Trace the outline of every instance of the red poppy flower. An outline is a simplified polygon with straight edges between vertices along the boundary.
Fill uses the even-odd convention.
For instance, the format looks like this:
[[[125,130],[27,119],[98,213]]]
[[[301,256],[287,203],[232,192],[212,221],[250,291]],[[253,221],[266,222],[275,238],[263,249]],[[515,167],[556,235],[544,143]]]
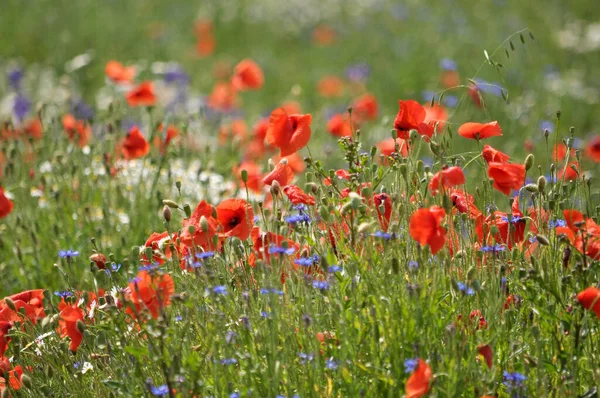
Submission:
[[[264,176],[262,182],[266,185],[272,185],[273,181],[277,181],[281,187],[285,187],[291,183],[294,177],[294,173],[291,167],[288,165],[287,160],[281,160],[276,166],[273,170]]]
[[[315,198],[312,196],[305,193],[302,189],[295,185],[288,185],[284,187],[283,191],[290,201],[295,205],[303,204],[312,206],[315,205]]]
[[[404,139],[408,139],[410,135],[410,130],[417,130],[420,134],[431,138],[433,131],[428,125],[424,123],[426,116],[426,111],[422,105],[413,100],[404,100],[406,101],[399,100],[399,106],[400,108],[394,122],[394,127],[398,133],[398,138]]]
[[[313,32],[313,42],[318,45],[322,46],[326,46],[330,45],[334,42],[335,38],[335,32],[332,27],[328,25],[323,24],[318,26],[317,26]]]
[[[574,244],[576,239],[574,232],[570,229],[566,227],[561,227],[559,226],[555,228],[555,232],[556,236],[563,236],[567,238],[571,244]]]
[[[426,105],[424,108],[426,112],[426,116],[424,122],[432,128],[435,128],[438,133],[443,131],[448,117],[448,113],[444,107],[434,103],[433,107]]]
[[[126,98],[128,103],[130,107],[143,106],[154,106],[156,103],[156,97],[154,91],[154,86],[152,82],[146,81],[140,84],[127,93]]]
[[[339,77],[335,76],[324,76],[317,84],[317,91],[322,97],[329,98],[338,97],[342,95],[344,90],[344,82]]]
[[[37,140],[41,139],[43,135],[43,130],[41,122],[39,118],[34,118],[27,121],[24,126],[25,133],[29,136]]]
[[[431,191],[432,195],[436,195],[441,186],[445,188],[450,188],[455,186],[465,184],[465,177],[463,171],[460,167],[454,166],[453,167],[449,167],[435,174],[433,178],[429,181],[429,190]]]
[[[558,179],[563,179],[566,181],[572,181],[576,180],[579,176],[578,171],[580,170],[579,163],[575,161],[568,163],[565,169],[561,169],[558,174]]]
[[[339,169],[334,172],[334,174],[338,180],[342,180],[343,179],[348,180],[350,179],[350,175],[348,171],[344,169]],[[326,186],[330,186],[331,184],[331,180],[328,176],[327,178],[325,178],[323,182]]]
[[[493,121],[485,124],[470,122],[464,124],[460,126],[458,132],[462,137],[470,139],[474,139],[478,140],[496,136],[502,136],[502,131],[500,126],[497,121]]]
[[[183,245],[188,247],[199,246],[206,250],[214,249],[212,239],[215,234],[218,227],[218,221],[213,218],[213,207],[204,200],[200,202],[192,213],[189,219],[184,220],[181,234],[180,235],[180,241]],[[202,221],[204,217],[206,221],[205,225],[206,231],[203,231]],[[193,233],[189,230],[193,228]]]
[[[36,324],[38,319],[45,317],[44,304],[43,305],[44,293],[44,289],[35,289],[21,292],[8,297],[14,304],[16,311],[6,305],[6,300],[0,301],[0,321],[11,322],[23,322],[24,318],[26,318],[34,324]],[[25,310],[23,315],[21,309]]]
[[[123,66],[120,62],[114,60],[110,60],[106,65],[105,69],[105,73],[108,78],[115,83],[119,84],[130,83],[133,79],[136,72],[134,67],[127,67]]]
[[[251,231],[251,238],[253,242],[253,253],[249,256],[248,263],[251,267],[255,267],[257,259],[263,260],[269,265],[271,256],[269,252],[269,247],[273,245],[281,247],[284,243],[289,248],[299,249],[299,244],[281,235],[270,232],[262,233],[258,227],[253,227]]]
[[[150,146],[148,142],[140,131],[137,126],[133,126],[129,131],[128,134],[121,144],[121,151],[125,159],[129,160],[132,159],[137,159],[143,157],[148,154],[150,150]]]
[[[406,398],[418,398],[422,397],[426,395],[430,388],[430,384],[432,377],[432,371],[428,364],[424,360],[419,358],[417,366],[415,370],[408,379],[406,383]]]
[[[488,164],[493,162],[498,163],[507,163],[510,159],[509,155],[497,150],[494,148],[486,144],[483,148],[482,152],[482,156],[486,162]]]
[[[0,219],[5,217],[12,212],[14,205],[12,201],[6,197],[4,191],[1,186],[0,189]]]
[[[485,219],[485,222],[481,219],[476,219],[476,230],[480,243],[487,243],[487,238],[490,237],[489,233],[494,225],[497,227],[498,232],[492,236],[496,243],[507,245],[510,250],[513,247],[524,240],[525,236],[526,221],[521,212],[513,212],[511,216],[511,221],[512,227],[509,227],[509,223],[507,214],[503,212],[497,211]],[[486,226],[485,232],[483,228],[484,222]]]
[[[313,117],[309,114],[302,115],[298,114],[288,115],[286,111],[282,108],[278,108],[272,112],[269,121],[269,128],[267,132],[266,139],[269,144],[281,150],[280,156],[286,156],[296,152],[308,144],[311,136],[311,130],[310,125]]]
[[[494,180],[493,187],[506,195],[510,194],[511,190],[519,190],[524,185],[526,172],[524,164],[512,164],[492,162],[488,164],[488,176]]]
[[[353,119],[355,116],[357,124],[366,121],[376,120],[379,108],[376,98],[373,94],[367,93],[361,96],[354,101],[352,105],[353,113]]]
[[[145,309],[149,310],[153,318],[157,319],[160,314],[160,311],[170,305],[171,301],[171,296],[175,290],[173,279],[169,274],[155,274],[151,275],[146,271],[140,271],[137,276],[129,283],[127,291],[127,297],[135,306],[138,313]],[[129,311],[130,315],[133,312]]]
[[[459,190],[453,190],[450,194],[451,199],[454,207],[461,213],[467,213],[471,219],[475,219],[482,215],[481,211],[474,204],[475,200],[473,196],[463,191]]]
[[[197,36],[197,40],[196,51],[199,56],[204,57],[211,55],[213,53],[216,46],[216,40],[213,33],[213,26],[212,21],[208,20],[198,20],[195,25],[195,31]]]
[[[179,132],[177,128],[172,125],[168,125],[165,134],[163,125],[164,124],[160,123],[157,129],[157,133],[154,139],[153,143],[155,147],[159,148],[161,154],[164,153],[169,144],[177,137],[179,136]],[[160,138],[164,136],[164,141]]]
[[[491,369],[493,365],[493,352],[490,346],[486,344],[487,345],[480,345],[477,347],[478,353],[479,355],[483,356],[483,357],[488,368]]]
[[[237,99],[237,91],[231,83],[225,82],[217,82],[214,86],[212,91],[207,100],[207,104],[210,108],[223,111],[227,111],[231,110]]]
[[[409,226],[409,230],[410,234],[421,246],[425,245],[429,245],[432,254],[435,254],[444,246],[446,238],[446,231],[441,225],[441,223],[446,214],[443,208],[436,206],[431,206],[433,207],[420,209],[413,213],[410,219]]]
[[[304,161],[302,157],[296,153],[287,156],[281,157],[277,155],[273,157],[273,162],[279,162],[284,159],[288,162],[288,164],[294,173],[294,174],[298,174],[304,171],[306,167]]]
[[[251,228],[254,221],[254,214],[251,205],[243,199],[226,199],[216,206],[217,216],[218,222],[223,226],[224,230],[220,235],[222,237],[226,237],[235,236],[242,240],[249,238]]]
[[[262,173],[260,167],[253,162],[243,162],[238,166],[233,168],[233,172],[239,180],[241,185],[252,191],[256,193],[261,193],[263,186],[262,177],[263,179]],[[242,172],[245,171],[247,175],[247,181],[245,184],[242,179]]]
[[[4,355],[8,347],[8,343],[10,342],[10,337],[8,337],[8,332],[12,327],[13,326],[11,322],[6,322],[2,321],[1,323],[0,321],[0,358],[4,357]]]
[[[91,129],[89,125],[83,120],[76,120],[73,115],[68,114],[62,117],[62,121],[63,127],[69,137],[71,141],[77,139],[77,143],[79,147],[83,147],[87,145],[91,137]]]
[[[264,83],[264,77],[263,72],[259,65],[254,61],[250,59],[244,59],[235,67],[234,74],[232,78],[232,85],[235,89],[243,91],[248,90],[256,90],[261,88]]]
[[[568,147],[563,143],[559,143],[553,147],[552,153],[552,157],[555,162],[558,161],[563,161],[566,157],[568,151]],[[570,159],[576,158],[575,157],[575,149],[573,148],[572,147],[569,155]]]
[[[600,320],[600,290],[594,287],[590,287],[577,294],[577,299],[582,306],[586,309],[593,311],[597,316]]]
[[[586,156],[590,158],[593,162],[598,163],[600,162],[600,135],[593,136],[587,143],[585,148],[585,152]]]
[[[389,138],[379,142],[376,146],[384,156],[388,157],[395,153],[396,153],[396,143],[398,147],[398,151],[397,153],[403,157],[407,157],[409,150],[408,141],[398,137],[395,141],[393,138]]]
[[[385,232],[388,230],[392,211],[392,203],[391,199],[389,195],[385,193],[380,193],[373,196],[373,200],[375,205],[377,214],[381,229]]]
[[[161,250],[164,243],[171,240],[171,236],[169,234],[167,230],[162,233],[153,232],[144,244],[143,248],[152,248],[152,258],[150,262],[146,255],[145,250],[141,252],[141,260],[142,264],[146,264],[156,263],[160,265],[164,264],[165,260],[162,254]],[[166,257],[170,257],[170,250],[167,246],[165,253]]]
[[[60,311],[59,328],[61,337],[65,337],[68,336],[71,340],[69,348],[74,353],[76,352],[83,339],[83,335],[76,325],[78,321],[83,321],[85,315],[83,310],[75,305],[69,305]]]
[[[352,125],[349,120],[347,116],[343,114],[336,114],[329,120],[326,126],[327,131],[331,134],[336,137],[352,137]]]
[[[105,269],[106,264],[107,260],[105,256],[103,254],[99,253],[94,253],[94,254],[90,256],[90,261],[94,262],[97,267],[97,268],[102,270]]]
[[[10,367],[10,363],[8,363],[8,367],[5,369],[1,369],[5,371],[1,374],[6,375],[7,373],[9,378],[8,383],[11,389],[16,390],[20,390],[23,386],[22,382],[23,370],[21,365],[17,365],[14,369],[9,371]],[[6,381],[4,377],[0,377],[0,392],[4,392],[6,388]],[[5,368],[7,364],[3,364],[2,368]]]

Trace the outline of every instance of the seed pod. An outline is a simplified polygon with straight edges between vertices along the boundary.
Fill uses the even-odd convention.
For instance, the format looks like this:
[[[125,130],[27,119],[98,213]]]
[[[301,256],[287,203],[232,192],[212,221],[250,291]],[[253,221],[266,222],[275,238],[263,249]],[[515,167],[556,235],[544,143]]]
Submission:
[[[536,234],[536,239],[539,244],[545,246],[549,246],[550,244],[549,240],[546,236],[539,234],[537,236]]]
[[[163,217],[167,223],[169,223],[171,219],[172,214],[170,209],[169,206],[165,205],[163,208]]]
[[[526,158],[524,163],[526,171],[527,171],[533,166],[534,162],[534,156],[533,154],[529,154]]]
[[[171,208],[179,208],[179,205],[175,202],[171,200],[165,199],[164,201],[163,199],[163,204]]]
[[[525,189],[529,192],[533,193],[537,193],[539,191],[538,186],[537,184],[527,184],[525,187]]]

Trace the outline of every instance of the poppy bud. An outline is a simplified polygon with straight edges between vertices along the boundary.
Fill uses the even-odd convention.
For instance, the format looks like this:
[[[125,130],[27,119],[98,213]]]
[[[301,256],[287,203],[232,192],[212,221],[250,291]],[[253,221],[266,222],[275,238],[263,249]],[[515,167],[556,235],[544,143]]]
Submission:
[[[358,194],[354,192],[350,192],[349,196],[350,200],[350,206],[354,209],[358,209],[362,203],[363,198]]]
[[[92,262],[99,268],[97,269],[105,269],[106,262],[106,258],[103,254],[99,253],[94,253],[96,254],[91,255],[89,259]]]
[[[433,154],[437,156],[439,156],[440,152],[440,145],[432,141],[430,143],[430,149]]]
[[[273,160],[270,158],[269,157],[268,164],[269,170],[273,170],[275,168],[275,164]]]
[[[554,173],[555,171],[555,164],[553,163],[550,165],[550,169],[551,173]]]
[[[32,386],[32,381],[30,376],[26,374],[23,374],[21,377],[21,381],[23,385],[27,388],[31,388]]]
[[[329,220],[330,213],[328,209],[324,206],[320,206],[319,209],[319,214],[321,219],[326,222]]]
[[[319,190],[319,186],[316,183],[310,182],[305,185],[305,190],[308,191],[309,191],[314,194],[317,194]]]
[[[208,221],[206,217],[205,216],[201,216],[200,221],[200,225],[202,232],[207,233],[209,229]]]
[[[76,326],[79,332],[83,334],[85,332],[86,328],[85,324],[79,319],[78,319],[76,323]]]
[[[281,191],[281,187],[278,181],[276,180],[274,180],[271,185],[270,187],[270,191],[271,193],[274,197],[279,195]]]
[[[408,173],[408,169],[406,164],[402,163],[404,164],[400,164],[399,168],[400,172],[401,175],[406,179]]]
[[[176,181],[175,186],[176,184],[176,188],[178,189],[178,192],[181,188],[181,181]]]
[[[398,135],[398,133],[396,129],[392,129],[391,132],[391,136],[394,140],[397,139]]]
[[[164,205],[169,207],[172,208],[179,208],[179,205],[175,202],[171,200],[166,199],[162,201]]]
[[[150,258],[151,260],[153,256],[153,251],[152,247],[145,247],[144,250],[144,255],[150,262]]]
[[[538,187],[538,191],[543,193],[545,189],[546,185],[546,179],[544,176],[540,176],[538,179],[537,183]]]
[[[163,212],[162,213],[165,220],[168,224],[170,222],[172,214],[170,209],[169,207],[165,205],[163,208]]]
[[[544,132],[543,133],[545,138],[549,138],[548,137],[550,133],[548,129],[544,129]]]
[[[371,196],[372,192],[370,188],[371,187],[363,187],[361,190],[361,194],[363,197],[367,197],[367,198]]]
[[[536,237],[537,242],[541,245],[546,246],[550,245],[550,243],[547,237],[543,235],[538,234]]]
[[[412,130],[410,130],[410,140],[415,141],[419,136],[419,134],[416,129],[415,131],[414,129]]]
[[[5,388],[2,392],[1,397],[4,398],[8,398],[10,397],[10,393],[8,388]]]
[[[185,213],[188,218],[191,216],[191,208],[189,204],[185,204],[183,208]]]
[[[419,159],[416,163],[416,169],[418,173],[422,173],[424,169],[424,163],[423,161]]]
[[[349,202],[345,204],[344,204],[341,209],[341,214],[344,215],[345,215],[351,212],[352,210],[352,204],[353,203]]]
[[[442,203],[443,201],[443,207],[446,212],[446,213],[450,214],[452,210],[453,204],[450,198],[446,195],[444,195],[443,198]]]
[[[529,192],[533,193],[537,193],[539,191],[538,186],[537,184],[527,184],[525,187],[525,189]]]
[[[12,310],[12,311],[16,311],[16,307],[14,301],[11,299],[7,297],[4,299],[6,306]]]
[[[393,257],[391,261],[391,267],[394,274],[398,274],[399,272],[399,262],[398,258],[394,257]]]
[[[493,235],[497,235],[499,233],[499,229],[496,225],[492,225],[490,228],[490,233]]]
[[[524,163],[526,171],[527,171],[533,166],[534,162],[534,156],[533,154],[529,154],[526,158]]]

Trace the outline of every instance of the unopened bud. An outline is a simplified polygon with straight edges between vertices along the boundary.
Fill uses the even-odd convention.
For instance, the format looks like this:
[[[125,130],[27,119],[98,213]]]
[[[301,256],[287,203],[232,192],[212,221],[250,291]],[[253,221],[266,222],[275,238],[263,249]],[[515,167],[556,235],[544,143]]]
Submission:
[[[537,181],[538,191],[543,193],[545,189],[546,185],[547,182],[545,177],[544,176],[540,176]]]
[[[537,236],[536,234],[536,239],[539,244],[545,246],[549,246],[550,244],[550,243],[547,237],[543,235],[538,234]]]
[[[189,204],[185,204],[183,208],[185,213],[188,218],[191,216],[192,211],[191,210],[191,206],[190,208]]]
[[[171,210],[169,206],[165,205],[163,208],[163,216],[165,220],[167,223],[170,222],[171,218],[172,215]]]
[[[21,377],[21,381],[23,385],[27,388],[31,388],[32,386],[32,380],[30,376],[26,374],[23,374]]]
[[[539,191],[538,186],[537,184],[527,184],[525,187],[525,189],[529,192],[533,193],[537,193]]]
[[[76,325],[77,328],[79,332],[83,334],[85,332],[86,328],[85,324],[80,320],[77,320]]]
[[[4,300],[7,307],[13,311],[16,311],[16,307],[14,301],[11,299],[7,297]]]
[[[274,180],[271,185],[270,187],[270,191],[271,193],[274,197],[279,195],[281,191],[281,188],[280,183],[276,180]]]
[[[163,204],[171,208],[179,208],[179,205],[175,202],[171,200],[165,199],[164,201],[163,199]]]
[[[361,206],[363,199],[360,195],[354,192],[350,192],[349,196],[350,200],[350,205],[353,209],[357,209]]]
[[[205,216],[201,216],[200,221],[200,227],[202,231],[202,232],[207,233],[209,229],[209,226],[207,218]]]
[[[91,255],[89,259],[92,262],[99,268],[97,269],[105,269],[106,262],[106,258],[103,254],[99,253],[94,253],[96,254]]]
[[[526,158],[524,163],[526,171],[530,169],[533,166],[534,162],[534,156],[533,154],[529,154]]]

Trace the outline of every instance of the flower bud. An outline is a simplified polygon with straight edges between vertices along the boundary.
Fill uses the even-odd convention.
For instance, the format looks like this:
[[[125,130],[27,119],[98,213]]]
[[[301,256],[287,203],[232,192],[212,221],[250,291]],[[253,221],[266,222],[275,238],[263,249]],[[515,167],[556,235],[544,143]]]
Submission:
[[[524,163],[526,171],[527,171],[533,166],[534,162],[534,156],[533,154],[529,154],[526,158]]]
[[[76,323],[76,326],[79,332],[83,334],[85,332],[86,328],[85,324],[79,319]]]
[[[536,184],[527,184],[525,187],[525,189],[529,192],[533,193],[537,193],[539,191],[538,189],[538,185]]]
[[[13,311],[16,311],[16,307],[14,302],[11,298],[7,297],[4,300],[5,303],[7,307]]]
[[[32,386],[32,380],[30,376],[26,374],[23,374],[21,377],[21,381],[23,385],[27,388],[31,388]]]
[[[200,225],[202,232],[207,233],[209,229],[209,226],[207,218],[205,216],[201,216],[200,221]]]
[[[172,214],[170,209],[169,206],[165,205],[163,208],[163,216],[166,222],[169,223],[171,219]]]
[[[536,234],[536,239],[539,244],[545,246],[549,246],[550,244],[550,243],[547,237],[543,235],[538,234],[537,236]]]
[[[537,181],[538,191],[543,193],[545,189],[546,185],[546,179],[544,176],[540,176]]]
[[[163,204],[171,208],[179,208],[179,205],[175,202],[171,200],[165,199],[164,201],[163,199]]]
[[[271,185],[270,187],[270,191],[273,196],[275,197],[279,195],[281,191],[281,187],[279,182],[276,180],[274,180]]]
[[[99,253],[94,253],[96,254],[91,255],[89,259],[92,262],[99,268],[97,269],[105,269],[106,262],[106,258],[103,254]]]

